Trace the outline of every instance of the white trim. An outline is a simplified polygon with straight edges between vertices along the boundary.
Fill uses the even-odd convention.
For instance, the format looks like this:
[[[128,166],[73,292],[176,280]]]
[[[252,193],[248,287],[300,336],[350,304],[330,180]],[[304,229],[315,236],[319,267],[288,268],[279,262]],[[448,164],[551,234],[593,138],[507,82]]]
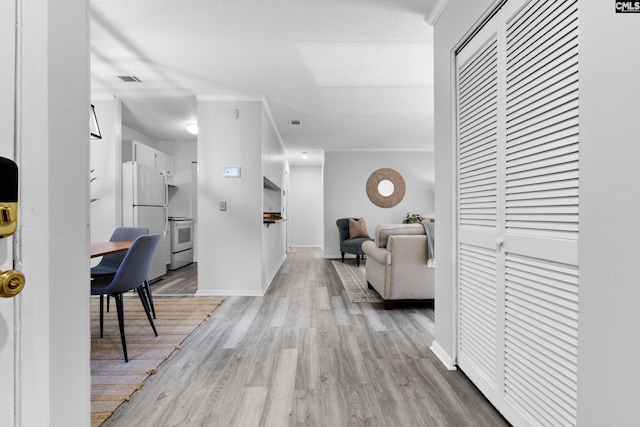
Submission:
[[[448,4],[449,0],[439,0],[433,8],[430,13],[425,20],[428,24],[433,25],[435,24],[444,10]]]
[[[252,296],[259,297],[264,296],[264,293],[260,291],[248,290],[198,290],[195,295],[196,297],[203,296]]]
[[[339,252],[336,254],[329,254],[325,253],[323,257],[325,259],[335,259],[340,260],[342,257],[341,253]],[[345,259],[349,258],[351,259],[355,259],[356,257],[356,255],[355,254],[345,253]]]
[[[322,247],[321,243],[316,245],[290,245],[290,248],[316,248],[321,249]]]
[[[263,295],[266,294],[274,279],[285,261],[287,257],[287,252],[285,251],[282,258],[274,272],[268,281],[267,285],[263,291]]]
[[[430,348],[432,352],[441,362],[445,367],[447,369],[451,371],[457,370],[454,359],[439,345],[437,341],[434,340]]]

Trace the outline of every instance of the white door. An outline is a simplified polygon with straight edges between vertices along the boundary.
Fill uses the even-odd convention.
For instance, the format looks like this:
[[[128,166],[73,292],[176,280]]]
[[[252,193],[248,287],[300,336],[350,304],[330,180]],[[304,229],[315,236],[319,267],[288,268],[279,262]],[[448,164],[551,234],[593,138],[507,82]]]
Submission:
[[[499,237],[499,223],[500,219],[499,202],[500,171],[499,156],[501,134],[498,102],[502,88],[498,83],[498,71],[503,61],[497,40],[498,19],[494,16],[457,56],[458,78],[458,291],[459,318],[458,364],[494,405],[499,406],[500,384],[497,377],[500,367],[500,310],[499,305],[501,266],[496,249]]]
[[[458,217],[459,365],[513,425],[577,425],[578,225],[578,5],[576,0],[509,0],[457,54],[458,132]]]
[[[3,59],[0,63],[0,156],[12,159],[14,155],[13,141],[14,137],[14,78],[15,36],[14,32],[15,2],[0,2],[0,55]],[[0,416],[3,420],[1,425],[14,425],[14,403],[15,397],[14,382],[16,378],[14,368],[14,345],[15,341],[14,322],[14,299],[0,298],[0,365],[2,369],[0,384]],[[5,271],[13,268],[13,256],[12,245],[13,237],[0,239],[0,270]]]

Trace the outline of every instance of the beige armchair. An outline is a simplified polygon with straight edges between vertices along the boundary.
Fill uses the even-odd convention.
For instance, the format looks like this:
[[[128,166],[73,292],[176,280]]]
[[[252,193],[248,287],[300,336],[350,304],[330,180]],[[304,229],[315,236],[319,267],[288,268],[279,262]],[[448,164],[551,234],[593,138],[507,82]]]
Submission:
[[[391,309],[394,300],[421,300],[434,298],[434,275],[435,269],[427,267],[427,238],[423,224],[381,224],[376,227],[375,240],[362,243],[362,250],[367,255],[366,268],[366,277],[368,284],[382,296],[384,309]]]

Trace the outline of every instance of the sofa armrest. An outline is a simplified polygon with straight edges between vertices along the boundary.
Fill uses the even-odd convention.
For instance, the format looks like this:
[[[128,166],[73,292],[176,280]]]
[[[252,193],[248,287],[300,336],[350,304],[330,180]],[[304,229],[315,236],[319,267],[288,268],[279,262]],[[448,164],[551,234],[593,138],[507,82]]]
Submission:
[[[394,265],[403,264],[426,264],[427,260],[427,251],[426,249],[427,239],[426,235],[394,235],[389,237],[387,248],[392,257],[392,261]]]
[[[378,248],[373,241],[366,241],[362,243],[362,249],[365,254],[369,257],[375,260],[379,263],[385,265],[389,265],[391,262],[391,253],[387,249],[383,248]]]

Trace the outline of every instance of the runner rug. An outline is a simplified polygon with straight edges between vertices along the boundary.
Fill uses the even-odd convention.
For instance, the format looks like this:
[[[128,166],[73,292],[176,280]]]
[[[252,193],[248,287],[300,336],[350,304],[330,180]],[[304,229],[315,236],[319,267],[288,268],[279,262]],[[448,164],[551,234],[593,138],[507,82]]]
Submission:
[[[349,262],[345,262],[333,260],[332,263],[340,279],[342,284],[348,295],[350,302],[381,302],[382,300],[378,293],[374,290],[368,288],[367,282],[365,276],[365,266],[358,266]]]
[[[159,336],[155,336],[137,295],[125,297],[124,308],[125,332],[129,362],[125,364],[114,302],[112,298],[110,312],[104,312],[104,337],[100,339],[99,322],[99,298],[91,298],[91,410],[92,426],[99,426],[112,414],[115,409],[141,387],[148,376],[154,374],[159,365],[175,351],[180,349],[182,343],[199,325],[203,323],[224,299],[216,297],[155,297],[154,302],[157,319],[153,319]]]

